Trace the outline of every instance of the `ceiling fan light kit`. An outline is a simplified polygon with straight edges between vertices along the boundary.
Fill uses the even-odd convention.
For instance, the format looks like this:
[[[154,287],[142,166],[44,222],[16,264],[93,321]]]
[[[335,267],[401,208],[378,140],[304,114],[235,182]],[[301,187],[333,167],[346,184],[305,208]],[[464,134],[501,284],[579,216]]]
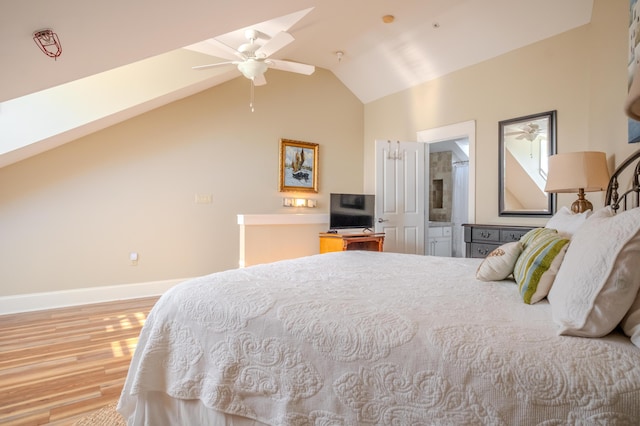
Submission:
[[[251,80],[255,80],[255,78],[259,76],[264,74],[268,67],[268,65],[265,61],[261,61],[253,59],[249,59],[243,62],[239,62],[237,66],[238,68],[245,77]]]

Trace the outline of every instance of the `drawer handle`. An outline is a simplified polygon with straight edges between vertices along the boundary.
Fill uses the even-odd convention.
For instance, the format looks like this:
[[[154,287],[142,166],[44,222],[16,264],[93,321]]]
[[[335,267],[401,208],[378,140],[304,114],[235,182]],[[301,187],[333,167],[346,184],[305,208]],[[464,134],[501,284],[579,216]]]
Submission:
[[[520,236],[518,234],[512,233],[510,235],[511,240],[516,241],[520,239]]]
[[[484,256],[488,255],[489,251],[488,249],[484,248],[478,248],[477,250],[479,254],[483,255]]]
[[[491,232],[487,231],[481,231],[480,234],[483,238],[489,238],[491,236]]]

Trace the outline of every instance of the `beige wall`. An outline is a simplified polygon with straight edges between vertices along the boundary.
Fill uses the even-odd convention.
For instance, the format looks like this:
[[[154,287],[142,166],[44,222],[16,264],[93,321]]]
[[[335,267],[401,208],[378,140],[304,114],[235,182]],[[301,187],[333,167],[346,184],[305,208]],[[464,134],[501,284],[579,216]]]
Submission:
[[[255,89],[255,113],[249,111],[249,81],[241,78],[168,105],[32,158],[0,169],[0,296],[163,280],[196,276],[238,266],[239,246],[237,214],[294,213],[302,210],[282,207],[282,193],[278,192],[279,138],[319,143],[319,188],[317,212],[327,212],[329,192],[361,191],[363,171],[362,157],[363,123],[363,104],[328,71],[319,69],[310,77],[269,70],[267,85]],[[212,195],[212,204],[195,204],[195,194]],[[129,252],[139,252],[138,266],[131,266]]]
[[[640,148],[640,144],[627,144],[627,118],[623,111],[623,107],[627,92],[627,81],[629,6],[629,0],[595,0],[594,5],[593,18],[590,27],[590,57],[587,63],[590,69],[590,86],[589,119],[587,123],[589,132],[589,147],[607,152],[611,170],[629,155]]]
[[[543,41],[365,105],[365,191],[372,191],[375,185],[374,139],[415,140],[419,131],[471,120],[476,120],[476,223],[514,223],[543,224],[545,220],[535,220],[528,218],[503,218],[498,216],[498,121],[551,110],[558,110],[558,131],[557,144],[559,152],[582,150],[601,150],[608,153],[611,167],[640,146],[626,144],[626,121],[622,108],[626,91],[626,74],[628,10],[628,0],[595,0],[592,23]],[[575,197],[562,193],[558,199],[559,205],[569,205]],[[602,205],[602,194],[595,194],[587,196],[596,204]]]

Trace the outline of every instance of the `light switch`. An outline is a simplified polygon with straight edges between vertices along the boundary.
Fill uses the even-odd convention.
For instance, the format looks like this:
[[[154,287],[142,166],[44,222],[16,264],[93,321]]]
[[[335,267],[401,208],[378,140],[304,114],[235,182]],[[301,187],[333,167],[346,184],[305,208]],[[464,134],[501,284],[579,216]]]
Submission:
[[[195,203],[198,204],[208,204],[212,203],[212,194],[200,194],[196,193],[195,196]]]

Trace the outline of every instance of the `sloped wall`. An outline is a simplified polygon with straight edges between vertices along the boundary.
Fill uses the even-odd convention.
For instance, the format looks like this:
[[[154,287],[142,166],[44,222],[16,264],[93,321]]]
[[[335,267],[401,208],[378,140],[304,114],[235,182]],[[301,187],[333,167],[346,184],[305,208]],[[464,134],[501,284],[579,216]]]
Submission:
[[[0,170],[0,296],[177,279],[238,267],[239,245],[238,214],[301,213],[305,210],[282,207],[283,193],[278,192],[279,138],[319,143],[319,193],[308,196],[319,200],[315,213],[328,212],[328,193],[335,192],[362,191],[363,105],[329,71],[318,69],[311,77],[269,70],[267,85],[255,89],[255,113],[249,111],[249,80],[240,78],[152,111]],[[138,252],[139,258],[135,267],[129,259],[130,252]]]

